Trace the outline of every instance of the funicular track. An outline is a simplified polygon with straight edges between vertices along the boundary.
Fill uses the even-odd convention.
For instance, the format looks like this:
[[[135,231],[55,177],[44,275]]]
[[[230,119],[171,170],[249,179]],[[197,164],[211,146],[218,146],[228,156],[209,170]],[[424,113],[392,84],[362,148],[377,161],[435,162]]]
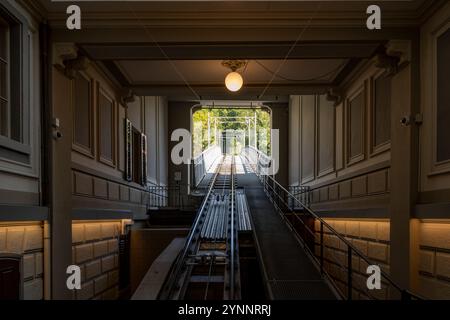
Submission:
[[[184,247],[173,266],[164,286],[159,295],[159,299],[188,300],[232,300],[241,299],[238,236],[238,230],[248,230],[250,227],[247,204],[245,200],[245,195],[241,189],[236,192],[234,156],[222,156],[222,160],[209,184],[207,193],[201,205],[187,239]]]

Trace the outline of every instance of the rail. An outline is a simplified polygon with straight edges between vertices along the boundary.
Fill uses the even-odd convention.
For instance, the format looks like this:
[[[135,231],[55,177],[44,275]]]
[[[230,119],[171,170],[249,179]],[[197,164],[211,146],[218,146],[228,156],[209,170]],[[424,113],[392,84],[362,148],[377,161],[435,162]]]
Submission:
[[[320,269],[321,273],[327,277],[333,284],[341,297],[345,299],[352,300],[353,290],[363,291],[366,296],[373,299],[377,299],[377,294],[381,291],[389,298],[399,298],[403,300],[419,300],[424,299],[409,291],[400,287],[380,266],[365,255],[348,240],[317,214],[310,207],[310,193],[308,189],[298,188],[293,191],[298,193],[296,196],[281,185],[272,177],[267,175],[259,175],[265,191],[271,201],[274,205],[281,216],[286,222],[302,244],[304,249],[310,256]],[[382,287],[377,290],[369,290],[366,283],[355,285],[354,276],[358,275],[360,281],[366,277],[361,277],[360,270],[360,265],[377,266],[379,271]],[[332,261],[327,261],[324,254],[326,250],[330,251],[323,238],[331,236],[337,237],[339,244],[339,248],[345,248],[339,253],[346,255],[343,259],[341,255]],[[332,273],[338,273],[344,271],[346,276],[346,281],[340,284],[337,283],[326,268],[331,262],[335,265],[339,266],[339,271]],[[358,259],[358,269],[354,267],[356,259]],[[317,234],[315,228],[318,221],[319,227]],[[300,199],[306,199],[304,202]]]
[[[182,250],[178,256],[168,277],[165,285],[163,289],[159,294],[158,298],[164,300],[170,299],[175,288],[179,287],[178,281],[185,267],[185,262],[188,256],[194,252],[194,247],[196,243],[200,236],[201,225],[207,210],[209,200],[214,188],[214,184],[219,174],[220,168],[220,164],[216,169],[215,173],[208,186],[208,190],[202,203],[189,233],[186,239],[186,242]]]

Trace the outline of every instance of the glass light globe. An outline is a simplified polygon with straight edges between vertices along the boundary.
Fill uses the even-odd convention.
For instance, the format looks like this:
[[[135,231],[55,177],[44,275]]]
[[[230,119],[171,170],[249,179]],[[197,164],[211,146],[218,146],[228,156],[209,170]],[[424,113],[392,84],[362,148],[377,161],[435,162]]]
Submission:
[[[228,74],[225,79],[225,84],[228,90],[235,92],[241,89],[241,88],[243,84],[243,79],[241,75],[239,73],[235,72],[232,72]]]

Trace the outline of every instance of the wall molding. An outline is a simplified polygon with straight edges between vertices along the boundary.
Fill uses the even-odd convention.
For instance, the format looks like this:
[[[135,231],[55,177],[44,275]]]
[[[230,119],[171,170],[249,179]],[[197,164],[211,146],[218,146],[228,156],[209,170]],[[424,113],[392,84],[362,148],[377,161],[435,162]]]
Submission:
[[[72,218],[76,220],[82,219],[87,220],[106,219],[106,216],[110,217],[117,216],[123,217],[118,219],[133,219],[137,220],[142,219],[148,219],[146,205],[127,202],[114,201],[103,199],[72,195],[72,202],[73,206],[72,213]],[[129,212],[131,215],[124,214]]]
[[[49,208],[40,206],[32,206],[16,205],[12,205],[0,204],[0,221],[44,221],[48,219],[49,215]]]
[[[390,168],[391,164],[389,160],[387,160],[365,168],[343,175],[331,180],[316,184],[310,184],[309,186],[313,189],[317,189],[325,186],[329,186],[339,182],[341,182],[354,178],[372,173],[376,172],[381,170]]]
[[[336,210],[318,209],[315,211],[320,217],[325,218],[363,218],[386,219],[390,219],[390,214],[389,210],[386,206],[381,208],[373,208],[351,209],[338,209]]]
[[[390,202],[390,198],[389,194],[382,194],[378,195],[373,195],[355,198],[351,198],[340,200],[323,202],[319,203],[312,203],[311,208],[315,211],[322,211],[327,212],[359,210],[382,208],[387,210]]]
[[[416,205],[414,211],[414,217],[422,219],[450,219],[450,201],[445,203],[440,203],[420,204]]]
[[[72,220],[105,220],[128,219],[133,219],[133,214],[131,210],[115,209],[111,209],[89,208],[76,208],[72,210]]]
[[[419,200],[418,201],[419,204],[423,204],[442,203],[447,202],[450,198],[450,189],[439,189],[441,190],[426,191],[420,192],[418,196]]]

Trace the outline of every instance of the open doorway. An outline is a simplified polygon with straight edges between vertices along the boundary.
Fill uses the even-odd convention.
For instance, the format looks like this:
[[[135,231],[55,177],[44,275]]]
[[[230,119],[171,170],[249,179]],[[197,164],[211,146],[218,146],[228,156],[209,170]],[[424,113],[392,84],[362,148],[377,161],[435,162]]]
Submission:
[[[204,106],[194,109],[192,116],[193,158],[197,157],[206,151],[212,148],[220,148],[221,154],[239,155],[244,147],[253,147],[268,155],[271,155],[271,125],[272,121],[270,108],[264,106],[256,107],[236,107],[231,105],[226,107],[208,106]]]

